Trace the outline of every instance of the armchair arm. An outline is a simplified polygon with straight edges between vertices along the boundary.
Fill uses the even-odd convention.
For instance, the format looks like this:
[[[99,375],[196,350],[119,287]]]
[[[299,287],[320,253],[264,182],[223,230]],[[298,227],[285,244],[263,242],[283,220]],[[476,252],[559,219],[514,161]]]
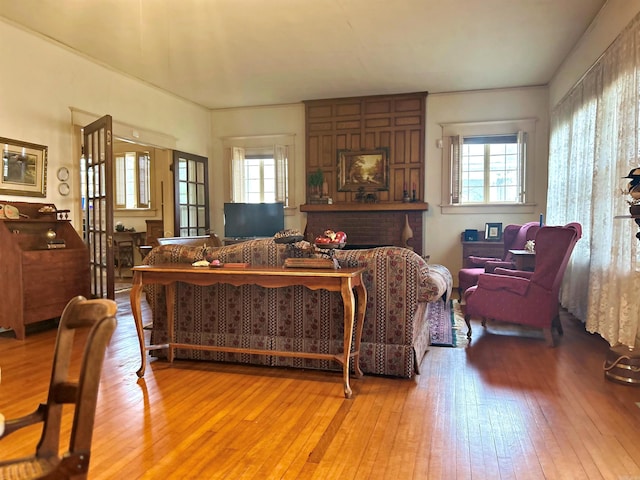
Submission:
[[[492,274],[486,274],[486,273],[479,276],[478,281],[477,290],[489,290],[494,291],[503,290],[511,292],[521,296],[525,295],[531,282],[528,279],[515,276]]]
[[[529,279],[531,278],[534,272],[532,271],[527,271],[511,269],[497,268],[493,273],[501,275],[505,275],[509,276],[518,277]]]
[[[491,257],[469,256],[466,259],[468,263],[470,266],[483,267],[488,262],[495,261],[499,261],[503,260],[501,258]]]
[[[485,273],[494,273],[497,268],[506,269],[512,269],[515,267],[514,263],[510,261],[505,261],[500,260],[496,261],[489,261],[485,263]]]

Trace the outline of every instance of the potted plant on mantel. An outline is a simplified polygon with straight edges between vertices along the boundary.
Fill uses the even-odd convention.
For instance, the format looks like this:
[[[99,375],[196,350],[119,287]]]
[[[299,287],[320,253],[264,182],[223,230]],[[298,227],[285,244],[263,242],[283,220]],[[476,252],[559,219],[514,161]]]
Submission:
[[[317,199],[321,197],[322,190],[322,186],[324,182],[324,176],[322,171],[319,167],[316,171],[310,174],[308,179],[309,193],[310,200]]]

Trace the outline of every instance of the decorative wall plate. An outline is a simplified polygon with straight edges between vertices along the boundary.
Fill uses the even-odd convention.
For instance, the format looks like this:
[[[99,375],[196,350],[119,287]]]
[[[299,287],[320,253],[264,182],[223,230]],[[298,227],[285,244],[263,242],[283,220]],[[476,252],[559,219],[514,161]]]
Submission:
[[[70,189],[69,184],[68,184],[64,182],[59,184],[58,189],[59,194],[65,196],[69,195],[70,191]]]
[[[60,167],[57,171],[57,176],[58,180],[62,182],[66,182],[69,178],[70,175],[67,167]]]

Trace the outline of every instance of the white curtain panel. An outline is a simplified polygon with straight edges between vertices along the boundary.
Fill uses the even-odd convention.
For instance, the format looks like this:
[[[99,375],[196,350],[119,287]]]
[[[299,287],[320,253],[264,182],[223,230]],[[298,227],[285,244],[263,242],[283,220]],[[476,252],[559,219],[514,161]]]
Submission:
[[[640,16],[635,18],[584,77],[552,112],[551,119],[547,224],[560,224],[577,221],[583,226],[583,236],[576,246],[566,273],[561,294],[561,304],[585,322],[588,331],[598,333],[612,345],[621,344],[640,347],[640,242],[635,236],[639,228],[631,218],[614,218],[629,215],[626,195],[621,192],[627,181],[622,179],[631,169],[640,165],[639,119],[640,113]]]

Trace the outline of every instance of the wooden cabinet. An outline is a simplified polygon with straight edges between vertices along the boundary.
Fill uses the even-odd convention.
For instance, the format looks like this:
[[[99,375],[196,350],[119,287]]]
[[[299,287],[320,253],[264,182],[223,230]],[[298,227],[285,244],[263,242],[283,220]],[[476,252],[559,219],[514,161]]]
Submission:
[[[21,216],[17,219],[0,218],[0,326],[13,329],[17,339],[25,339],[25,325],[45,320],[59,317],[68,301],[76,295],[82,295],[86,297],[90,296],[89,253],[83,241],[71,225],[69,220],[58,218],[59,214],[55,212],[39,212],[42,207],[56,208],[51,204],[18,202],[9,202],[18,209]]]
[[[502,258],[504,255],[504,243],[501,241],[490,241],[481,240],[477,241],[462,241],[462,247],[463,251],[462,256],[464,269],[473,266],[468,264],[467,257],[472,256],[489,257]]]

